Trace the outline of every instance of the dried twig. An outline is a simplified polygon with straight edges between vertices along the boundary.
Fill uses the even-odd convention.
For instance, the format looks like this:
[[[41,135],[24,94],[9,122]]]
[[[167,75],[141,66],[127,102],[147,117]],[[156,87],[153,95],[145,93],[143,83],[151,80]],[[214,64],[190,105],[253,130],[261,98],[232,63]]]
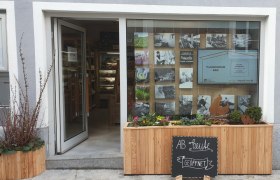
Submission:
[[[4,135],[0,142],[0,146],[2,149],[17,150],[18,148],[26,146],[34,140],[38,138],[37,130],[37,126],[39,117],[43,95],[43,93],[47,85],[48,80],[51,74],[53,63],[52,63],[47,72],[46,78],[44,80],[42,74],[39,70],[39,79],[40,87],[39,96],[33,108],[30,103],[28,93],[29,89],[28,78],[26,67],[25,59],[23,55],[22,46],[22,42],[23,34],[20,40],[19,50],[19,54],[22,65],[23,81],[23,85],[16,77],[16,87],[11,87],[12,97],[11,107],[8,112],[2,113],[2,117],[0,118],[3,128]],[[18,92],[18,98],[16,97]],[[17,93],[17,88],[19,90]]]

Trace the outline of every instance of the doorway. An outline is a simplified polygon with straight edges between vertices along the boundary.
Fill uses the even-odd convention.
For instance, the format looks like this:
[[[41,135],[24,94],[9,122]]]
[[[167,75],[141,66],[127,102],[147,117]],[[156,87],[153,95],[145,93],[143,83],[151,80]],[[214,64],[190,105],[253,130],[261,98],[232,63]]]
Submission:
[[[92,156],[106,153],[111,154],[120,152],[120,108],[119,73],[119,25],[117,20],[83,20],[72,18],[53,18],[54,43],[58,50],[55,64],[56,92],[57,129],[56,140],[56,154],[62,154],[62,156]]]

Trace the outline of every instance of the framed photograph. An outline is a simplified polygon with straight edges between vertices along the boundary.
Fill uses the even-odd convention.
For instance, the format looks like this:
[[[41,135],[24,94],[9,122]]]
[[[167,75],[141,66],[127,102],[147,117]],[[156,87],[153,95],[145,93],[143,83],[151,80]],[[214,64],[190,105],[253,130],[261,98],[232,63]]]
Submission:
[[[192,88],[193,86],[193,68],[180,68],[180,81],[179,88]]]
[[[137,48],[147,48],[148,46],[148,32],[134,32],[134,47]]]
[[[173,85],[165,86],[167,85],[155,85],[155,98],[158,99],[171,99],[175,98],[175,86]]]
[[[223,49],[227,48],[227,34],[206,34],[206,48],[216,48]]]
[[[146,50],[135,50],[135,65],[145,65],[149,64],[149,50],[145,49]]]
[[[191,95],[182,95],[180,96],[179,97],[179,114],[182,115],[188,115],[192,114],[192,108],[193,96]]]
[[[210,115],[209,109],[211,105],[211,96],[207,95],[199,95],[197,101],[197,114]]]
[[[173,50],[155,50],[154,53],[154,61],[156,65],[174,65],[175,63],[175,51]]]
[[[193,63],[193,51],[180,51],[180,64],[186,64]]]
[[[235,99],[234,95],[221,95],[222,99],[220,103],[220,105],[224,107],[224,106],[229,105],[230,112],[233,112],[234,111]]]
[[[154,36],[154,47],[159,47],[174,48],[175,46],[175,34],[173,33],[156,33]]]
[[[175,68],[154,68],[155,72],[155,82],[175,82]]]
[[[251,95],[241,95],[243,96],[238,96],[238,100],[237,104],[238,102],[237,106],[238,110],[242,113],[245,113],[246,109],[250,106],[251,102]]]
[[[148,83],[149,81],[149,68],[147,67],[138,67],[140,68],[136,68],[135,73],[135,79],[136,83]]]
[[[144,115],[149,114],[150,110],[149,111],[150,107],[149,103],[140,102],[136,102],[135,105],[134,109],[134,113],[132,113],[136,116],[140,116]]]
[[[175,113],[175,102],[170,102],[160,103],[156,102],[155,105],[155,109],[156,113],[160,114],[161,115],[174,115]]]
[[[141,100],[148,101],[150,98],[150,90],[149,86],[136,86],[135,89],[135,99],[137,100]]]
[[[248,49],[251,45],[251,38],[250,34],[234,34],[232,37],[233,47],[236,49]]]
[[[181,33],[180,36],[179,43],[179,47],[182,48],[199,48],[200,46],[200,34],[186,33]]]

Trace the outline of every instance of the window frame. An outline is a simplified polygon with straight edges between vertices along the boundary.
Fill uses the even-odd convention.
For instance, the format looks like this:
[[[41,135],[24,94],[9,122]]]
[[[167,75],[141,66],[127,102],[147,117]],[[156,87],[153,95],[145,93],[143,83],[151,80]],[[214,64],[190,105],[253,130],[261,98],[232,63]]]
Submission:
[[[6,24],[6,15],[4,14],[0,14],[1,31],[0,35],[2,40],[1,42],[0,42],[2,46],[2,57],[3,63],[2,61],[2,66],[0,66],[0,72],[9,72],[8,64],[7,49],[7,41]]]

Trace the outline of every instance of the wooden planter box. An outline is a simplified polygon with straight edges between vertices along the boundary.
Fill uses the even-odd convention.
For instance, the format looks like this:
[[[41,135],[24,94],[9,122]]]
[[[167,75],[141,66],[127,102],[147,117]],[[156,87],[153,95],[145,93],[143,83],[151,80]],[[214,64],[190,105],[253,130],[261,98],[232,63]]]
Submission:
[[[148,127],[124,127],[124,174],[171,174],[171,160],[172,136],[203,136],[218,137],[218,174],[272,174],[272,132],[273,126],[268,124],[263,124],[261,125],[223,125],[201,126],[174,126],[156,127],[152,126]]]
[[[24,152],[18,151],[16,153],[10,154],[1,154],[0,157],[0,179],[2,180],[21,179],[30,178],[38,175],[45,171],[46,167],[45,166],[45,146],[43,146],[43,147],[35,151]]]

